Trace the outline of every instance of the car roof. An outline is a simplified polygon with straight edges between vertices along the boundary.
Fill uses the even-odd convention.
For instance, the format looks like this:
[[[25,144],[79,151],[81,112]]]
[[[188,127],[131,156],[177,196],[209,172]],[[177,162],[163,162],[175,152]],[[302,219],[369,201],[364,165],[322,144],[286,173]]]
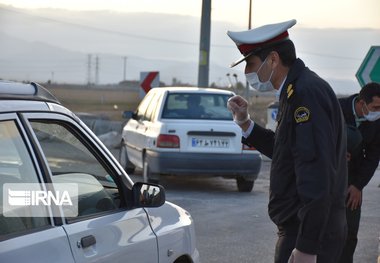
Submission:
[[[188,93],[216,93],[230,95],[231,95],[235,94],[231,91],[220,89],[211,88],[193,87],[157,87],[153,89],[156,90],[161,90],[162,92],[166,91],[169,92]]]
[[[33,82],[29,83],[25,83],[9,81],[0,80],[0,100],[20,100],[37,101],[52,102],[60,104],[57,98],[52,95],[49,91],[40,85]]]

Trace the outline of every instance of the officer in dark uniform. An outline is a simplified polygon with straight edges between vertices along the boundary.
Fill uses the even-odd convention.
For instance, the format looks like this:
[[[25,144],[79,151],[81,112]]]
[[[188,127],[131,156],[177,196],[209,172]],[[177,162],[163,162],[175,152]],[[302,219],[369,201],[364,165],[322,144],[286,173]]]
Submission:
[[[269,215],[278,228],[278,239],[275,252],[275,263],[302,262],[336,263],[339,259],[346,236],[345,200],[347,179],[346,138],[344,121],[338,100],[328,83],[306,67],[301,59],[297,59],[293,42],[289,39],[287,29],[296,24],[295,19],[281,23],[267,25],[248,31],[227,33],[236,44],[243,57],[231,66],[236,66],[239,62],[246,61],[245,73],[250,86],[260,91],[276,90],[279,98],[279,112],[277,118],[278,124],[275,132],[260,126],[251,120],[247,110],[248,104],[244,98],[237,96],[231,97],[227,105],[233,114],[235,122],[243,129],[243,143],[254,147],[262,153],[272,159],[270,179],[270,198],[268,207]]]
[[[368,183],[374,174],[379,163],[380,155],[380,83],[369,83],[363,87],[359,93],[346,98],[339,99],[340,104],[343,112],[347,127],[348,175],[348,193],[346,205],[346,212],[348,228],[348,234],[341,258],[339,262],[344,263],[352,263],[354,253],[358,240],[357,236],[360,222],[362,197],[362,190]]]

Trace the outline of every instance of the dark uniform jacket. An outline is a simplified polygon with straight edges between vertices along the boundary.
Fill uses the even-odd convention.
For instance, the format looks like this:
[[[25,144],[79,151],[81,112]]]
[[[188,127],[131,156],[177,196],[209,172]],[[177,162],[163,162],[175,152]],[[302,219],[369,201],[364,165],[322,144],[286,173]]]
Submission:
[[[251,134],[247,138],[243,138],[243,143],[253,146],[262,153],[272,159],[270,178],[270,198],[268,207],[269,215],[274,223],[279,226],[297,225],[297,237],[296,248],[306,253],[317,254],[326,236],[331,235],[330,231],[340,231],[345,225],[345,196],[347,185],[346,141],[344,121],[338,100],[330,86],[316,74],[308,69],[301,60],[297,59],[290,69],[280,95],[279,110],[277,118],[278,124],[275,132],[255,124]],[[342,211],[343,219],[338,221],[334,217],[336,208]]]
[[[380,155],[380,120],[372,122],[368,121],[363,121],[358,128],[361,135],[361,140],[356,148],[352,149],[351,158],[348,164],[348,184],[353,185],[361,191],[368,183],[374,174],[379,163]],[[339,99],[346,123],[352,127],[356,127],[355,117],[352,106],[353,100],[359,95],[356,94],[349,97]],[[347,139],[350,139],[349,135]]]

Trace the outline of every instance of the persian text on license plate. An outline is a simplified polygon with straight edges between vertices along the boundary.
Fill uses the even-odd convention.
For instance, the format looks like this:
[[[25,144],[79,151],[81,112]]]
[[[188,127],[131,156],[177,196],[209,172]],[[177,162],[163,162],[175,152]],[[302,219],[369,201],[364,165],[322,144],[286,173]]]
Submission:
[[[196,138],[192,138],[192,147],[197,147],[216,148],[228,148],[229,146],[229,140],[227,139],[210,139]]]

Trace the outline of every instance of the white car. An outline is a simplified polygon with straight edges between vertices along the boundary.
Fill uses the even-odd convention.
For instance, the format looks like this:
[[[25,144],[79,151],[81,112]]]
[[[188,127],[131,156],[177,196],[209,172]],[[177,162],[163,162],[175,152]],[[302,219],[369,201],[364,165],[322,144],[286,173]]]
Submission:
[[[128,112],[131,118],[123,128],[122,141],[121,162],[127,171],[132,172],[135,167],[142,168],[144,181],[153,181],[158,182],[160,175],[173,175],[177,176],[186,175],[219,176],[227,178],[236,178],[238,190],[242,192],[250,192],[260,171],[262,158],[258,151],[244,147],[241,142],[241,129],[232,120],[232,116],[227,107],[227,100],[235,94],[229,91],[209,88],[183,87],[159,87],[149,91],[140,104],[135,112]]]
[[[199,262],[199,254],[195,244],[195,234],[193,221],[189,213],[180,207],[165,201],[165,190],[160,186],[147,183],[133,183],[114,157],[87,126],[73,113],[58,102],[47,90],[35,83],[28,84],[0,81],[0,262],[60,262],[64,263],[78,262],[195,263]],[[50,205],[50,201],[34,203],[42,198],[51,196],[48,191],[56,189],[63,183],[68,184],[72,188],[77,188],[77,192],[67,196],[71,200],[76,200],[77,208],[75,214],[72,205],[67,210],[61,205]],[[31,183],[38,190],[39,198],[33,197],[34,190],[27,189],[20,191],[19,187],[30,187]]]

